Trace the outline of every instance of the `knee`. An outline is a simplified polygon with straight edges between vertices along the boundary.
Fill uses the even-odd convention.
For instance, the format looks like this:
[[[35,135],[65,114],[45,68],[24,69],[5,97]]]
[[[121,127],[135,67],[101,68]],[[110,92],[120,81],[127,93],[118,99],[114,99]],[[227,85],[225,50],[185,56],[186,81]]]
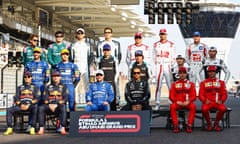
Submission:
[[[91,106],[86,106],[85,109],[86,113],[87,112],[93,111],[92,110]]]
[[[202,108],[202,112],[208,112],[209,111],[209,107],[207,105],[203,105]]]
[[[220,105],[218,109],[219,109],[220,112],[226,112],[227,109],[226,106],[222,105]]]
[[[177,107],[177,104],[176,103],[172,103],[170,106],[170,111],[176,111]]]

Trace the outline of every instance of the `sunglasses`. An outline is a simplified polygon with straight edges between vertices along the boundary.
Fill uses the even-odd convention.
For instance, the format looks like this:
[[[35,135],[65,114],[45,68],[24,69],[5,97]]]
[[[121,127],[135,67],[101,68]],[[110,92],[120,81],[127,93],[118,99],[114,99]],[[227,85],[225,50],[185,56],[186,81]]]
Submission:
[[[81,32],[77,32],[77,34],[81,35],[85,34],[84,33],[80,31]]]
[[[54,37],[63,37],[63,35],[57,35]]]
[[[101,74],[96,74],[96,76],[104,76]]]
[[[66,53],[62,53],[61,55],[67,55],[68,56],[70,54]]]
[[[143,37],[139,36],[136,36],[135,39],[141,39]]]
[[[37,42],[40,40],[33,39],[32,41]]]
[[[109,34],[113,32],[104,32],[105,34]]]
[[[31,78],[33,76],[24,76],[24,78]]]
[[[134,75],[137,75],[135,74],[139,75],[141,73],[139,72],[133,72]]]

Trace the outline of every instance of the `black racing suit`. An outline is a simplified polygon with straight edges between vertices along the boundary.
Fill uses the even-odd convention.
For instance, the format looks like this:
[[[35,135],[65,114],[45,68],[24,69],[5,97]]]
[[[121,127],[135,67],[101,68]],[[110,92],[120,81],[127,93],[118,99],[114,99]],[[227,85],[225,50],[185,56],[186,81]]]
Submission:
[[[20,113],[26,111],[30,112],[29,115],[30,118],[31,116],[31,124],[29,124],[33,127],[37,126],[36,125],[37,116],[37,112],[38,108],[37,103],[39,101],[41,93],[39,88],[32,84],[28,85],[27,84],[23,84],[17,88],[17,91],[15,99],[15,105],[7,109],[7,118],[6,116],[7,125],[8,127],[12,127],[12,116],[18,113]],[[20,108],[22,104],[30,104],[30,107],[26,110],[21,110],[21,108]],[[32,104],[33,100],[37,101],[34,104],[33,102]]]
[[[102,69],[104,72],[104,81],[108,82],[113,86],[114,92],[114,100],[111,102],[110,107],[111,111],[116,111],[117,109],[117,104],[118,106],[117,99],[119,100],[120,98],[120,94],[118,84],[119,86],[119,80],[117,75],[118,73],[117,67],[118,63],[116,59],[115,58],[111,56],[110,58],[105,58],[104,56],[100,58],[99,62],[98,66],[99,64],[99,69]]]
[[[53,114],[57,115],[60,119],[61,124],[64,128],[66,125],[67,114],[66,109],[66,102],[68,101],[68,97],[69,93],[68,90],[65,85],[61,84],[55,85],[56,84],[51,84],[46,87],[44,92],[44,96],[43,101],[44,99],[44,104],[39,107],[39,126],[42,127],[44,126],[45,122],[44,120],[45,114]],[[49,104],[56,104],[58,105],[54,112],[51,111],[49,107]]]
[[[132,80],[126,84],[125,91],[125,99],[127,102],[127,104],[121,109],[124,110],[131,110],[133,104],[134,105],[141,104],[142,106],[142,110],[151,110],[151,107],[149,105],[150,94],[150,90],[148,82],[143,80],[135,81],[137,80]]]

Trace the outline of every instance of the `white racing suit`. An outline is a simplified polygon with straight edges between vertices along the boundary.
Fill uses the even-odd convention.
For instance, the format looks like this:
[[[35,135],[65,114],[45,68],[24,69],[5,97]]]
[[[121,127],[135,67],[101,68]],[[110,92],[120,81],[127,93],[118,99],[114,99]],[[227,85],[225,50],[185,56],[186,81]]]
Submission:
[[[220,80],[221,76],[221,71],[223,70],[225,74],[224,81],[226,83],[227,83],[230,77],[230,72],[226,65],[222,59],[215,58],[215,59],[208,58],[202,61],[203,66],[199,73],[201,73],[204,69],[204,75],[205,73],[204,77],[205,75],[204,79],[200,79],[202,80],[207,79],[207,67],[211,65],[215,65],[217,68],[217,76],[216,74],[217,78],[219,78]]]
[[[200,80],[203,79],[203,73],[199,74],[199,72],[202,67],[202,60],[204,60],[207,56],[208,49],[206,44],[201,43],[197,44],[191,43],[193,44],[190,44],[188,48],[187,48],[185,53],[186,61],[189,64],[190,68],[190,75],[189,77],[190,81],[194,82],[196,86],[196,82],[200,83]]]
[[[175,50],[174,43],[169,41],[163,43],[159,41],[155,43],[154,42],[153,51],[153,59],[156,66],[156,70],[157,82],[155,98],[156,104],[158,105],[160,104],[161,88],[163,84],[163,79],[165,76],[166,83],[168,87],[169,90],[171,85],[170,83],[171,65],[173,65],[175,58]]]
[[[74,64],[76,64],[79,68],[81,76],[81,79],[77,86],[75,90],[76,92],[76,102],[79,103],[85,103],[85,95],[89,85],[89,71],[88,69],[90,62],[91,53],[90,44],[85,41],[78,41],[74,43],[72,47],[72,55],[71,53],[73,60]]]

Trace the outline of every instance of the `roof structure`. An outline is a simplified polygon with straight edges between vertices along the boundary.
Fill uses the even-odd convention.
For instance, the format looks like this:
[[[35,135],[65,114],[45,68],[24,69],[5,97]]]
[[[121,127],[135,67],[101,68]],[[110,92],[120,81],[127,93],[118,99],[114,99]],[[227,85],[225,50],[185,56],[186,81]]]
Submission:
[[[111,5],[110,0],[67,0],[69,1],[63,0],[35,0],[34,2],[36,6],[50,10],[54,13],[57,17],[62,18],[73,24],[77,27],[83,27],[88,30],[94,33],[95,37],[103,36],[103,30],[105,27],[109,27],[113,28],[114,37],[118,37],[133,36],[136,31],[142,31],[145,36],[154,36],[155,34],[151,29],[149,25],[148,26],[136,12],[135,14],[133,7],[130,5]]]

